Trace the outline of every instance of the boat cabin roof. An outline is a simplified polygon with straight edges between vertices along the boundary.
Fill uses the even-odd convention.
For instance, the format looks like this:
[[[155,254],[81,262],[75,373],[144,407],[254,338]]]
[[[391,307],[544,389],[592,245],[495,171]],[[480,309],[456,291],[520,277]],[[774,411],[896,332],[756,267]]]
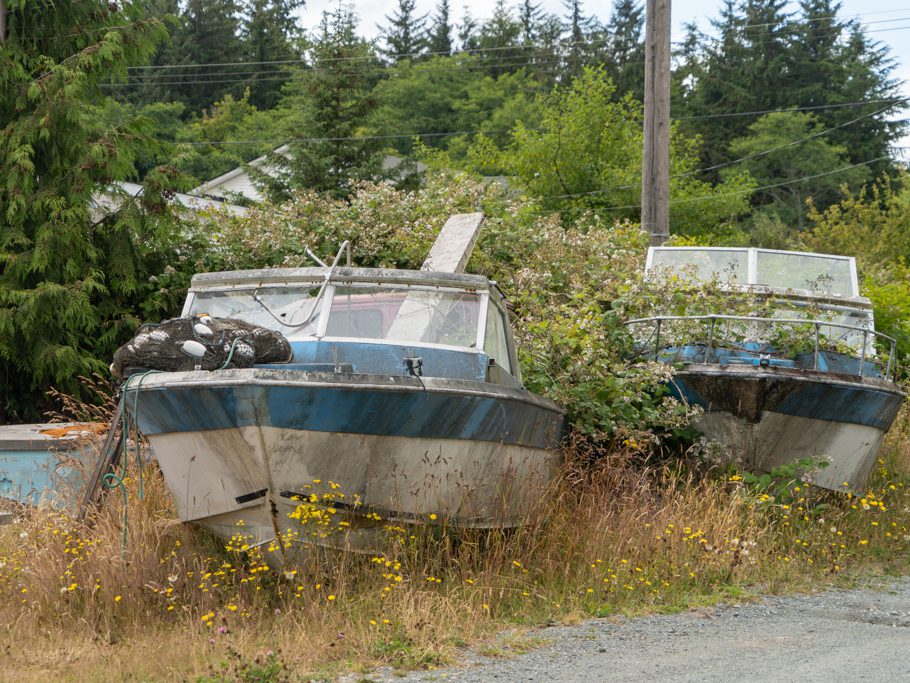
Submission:
[[[707,281],[715,278],[722,283],[753,288],[766,288],[772,292],[780,292],[810,298],[860,298],[855,261],[853,257],[837,255],[754,248],[691,247],[651,247],[648,252],[646,272],[656,268],[665,268],[685,279]]]
[[[481,275],[432,271],[370,268],[337,267],[332,274],[332,281],[337,283],[360,282],[447,287],[485,291],[495,287],[495,283]],[[318,283],[324,280],[330,268],[308,267],[306,268],[272,268],[195,274],[192,279],[191,284],[192,289],[233,286],[255,286],[259,284],[272,284],[298,282],[305,283]]]

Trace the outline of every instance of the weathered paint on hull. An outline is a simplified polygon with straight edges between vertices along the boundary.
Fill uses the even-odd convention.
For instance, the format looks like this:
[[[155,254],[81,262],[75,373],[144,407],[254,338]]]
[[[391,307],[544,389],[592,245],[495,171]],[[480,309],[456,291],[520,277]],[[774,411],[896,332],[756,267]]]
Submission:
[[[242,521],[242,532],[255,542],[267,545],[276,538],[276,526],[287,538],[289,530],[301,540],[365,550],[383,547],[389,534],[367,514],[376,513],[384,523],[428,522],[432,513],[437,523],[466,528],[510,527],[518,523],[540,496],[556,465],[556,452],[513,445],[457,440],[373,436],[254,427],[200,432],[164,433],[149,437],[182,521],[193,521],[227,539],[238,530],[237,523]],[[329,527],[296,521],[289,516],[307,496],[317,494],[320,510],[334,509],[335,513],[324,515]],[[342,520],[351,526],[344,528],[337,526]]]
[[[554,472],[563,416],[555,404],[518,390],[465,381],[357,376],[357,386],[332,373],[304,373],[256,369],[206,373],[164,373],[148,376],[140,391],[137,421],[151,443],[182,520],[195,522],[228,539],[237,532],[239,521],[248,542],[274,546],[278,532],[295,531],[302,540],[366,550],[384,546],[388,535],[382,525],[391,522],[427,521],[461,527],[506,527],[515,525],[537,499]],[[320,510],[335,509],[329,528],[338,529],[338,521],[349,525],[326,535],[316,524],[303,525],[289,516],[304,498],[316,494]],[[131,411],[136,395],[128,389],[126,404]],[[277,565],[277,556],[270,552],[269,561]],[[335,426],[331,431],[315,427]]]
[[[709,438],[728,447],[731,459],[754,471],[766,472],[803,458],[826,458],[830,465],[811,473],[812,484],[839,491],[857,490],[863,487],[873,467],[884,436],[896,417],[904,396],[896,384],[877,378],[864,378],[788,369],[693,364],[674,375],[674,389],[677,394],[704,409],[694,425]]]

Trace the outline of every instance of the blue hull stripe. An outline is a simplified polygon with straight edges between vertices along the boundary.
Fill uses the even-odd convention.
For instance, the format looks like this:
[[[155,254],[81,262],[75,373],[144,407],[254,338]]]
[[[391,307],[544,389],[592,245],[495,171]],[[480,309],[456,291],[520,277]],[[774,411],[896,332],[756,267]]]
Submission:
[[[761,411],[770,411],[786,415],[868,426],[887,431],[896,417],[904,398],[899,392],[866,385],[817,381],[805,378],[779,375],[770,372],[764,377],[711,374],[702,374],[689,369],[676,374],[671,385],[672,393],[709,411],[728,411],[744,419],[756,422]]]
[[[141,430],[148,435],[172,432],[188,432],[254,426],[267,426],[286,429],[390,436],[490,441],[539,448],[556,448],[561,437],[562,415],[542,407],[509,399],[421,391],[385,391],[381,388],[353,388],[316,386],[199,385],[142,388],[139,400],[138,421]],[[133,394],[130,390],[126,404],[129,411],[133,410]]]

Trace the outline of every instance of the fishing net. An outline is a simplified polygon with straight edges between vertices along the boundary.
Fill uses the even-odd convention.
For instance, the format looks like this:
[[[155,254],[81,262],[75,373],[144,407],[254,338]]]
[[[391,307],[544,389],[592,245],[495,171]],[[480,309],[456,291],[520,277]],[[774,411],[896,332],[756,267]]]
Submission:
[[[227,368],[247,368],[256,364],[289,362],[293,354],[288,340],[279,332],[235,319],[200,316],[191,318],[175,318],[156,324],[146,324],[140,327],[133,339],[115,352],[111,369],[113,375],[119,379],[138,370],[185,371],[197,369],[212,370]]]

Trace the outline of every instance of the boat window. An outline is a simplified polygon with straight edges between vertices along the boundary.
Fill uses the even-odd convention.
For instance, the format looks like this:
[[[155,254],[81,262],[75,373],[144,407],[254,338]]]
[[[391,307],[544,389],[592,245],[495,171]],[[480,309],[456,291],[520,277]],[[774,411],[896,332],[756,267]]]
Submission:
[[[801,289],[830,296],[854,295],[851,263],[849,259],[817,255],[791,253],[757,250],[756,284],[785,289]]]
[[[476,345],[479,313],[479,298],[477,293],[388,287],[354,287],[336,287],[327,323],[326,336],[373,339],[407,342],[419,342],[468,347]]]
[[[743,249],[654,249],[652,267],[663,267],[685,280],[706,282],[716,277],[721,283],[737,283],[744,284],[748,282],[748,250]]]
[[[813,318],[828,321],[834,324],[820,324],[818,329],[821,337],[828,342],[834,342],[859,354],[863,348],[864,336],[862,330],[874,330],[872,310],[864,309],[837,308],[822,306],[819,314],[810,315],[801,302],[790,302],[789,305],[783,304],[772,312],[772,318]],[[870,333],[865,339],[867,353],[872,355],[874,337]],[[839,325],[861,328],[859,330],[847,329]]]
[[[320,304],[307,322],[319,287],[306,288],[298,287],[273,287],[238,289],[223,291],[197,291],[190,308],[189,315],[207,314],[214,317],[235,318],[256,325],[276,330],[289,337],[314,335],[319,324]],[[260,301],[255,300],[253,295],[258,295]]]
[[[508,346],[506,338],[505,325],[503,314],[492,302],[488,305],[484,349],[487,355],[508,372],[512,372]]]

